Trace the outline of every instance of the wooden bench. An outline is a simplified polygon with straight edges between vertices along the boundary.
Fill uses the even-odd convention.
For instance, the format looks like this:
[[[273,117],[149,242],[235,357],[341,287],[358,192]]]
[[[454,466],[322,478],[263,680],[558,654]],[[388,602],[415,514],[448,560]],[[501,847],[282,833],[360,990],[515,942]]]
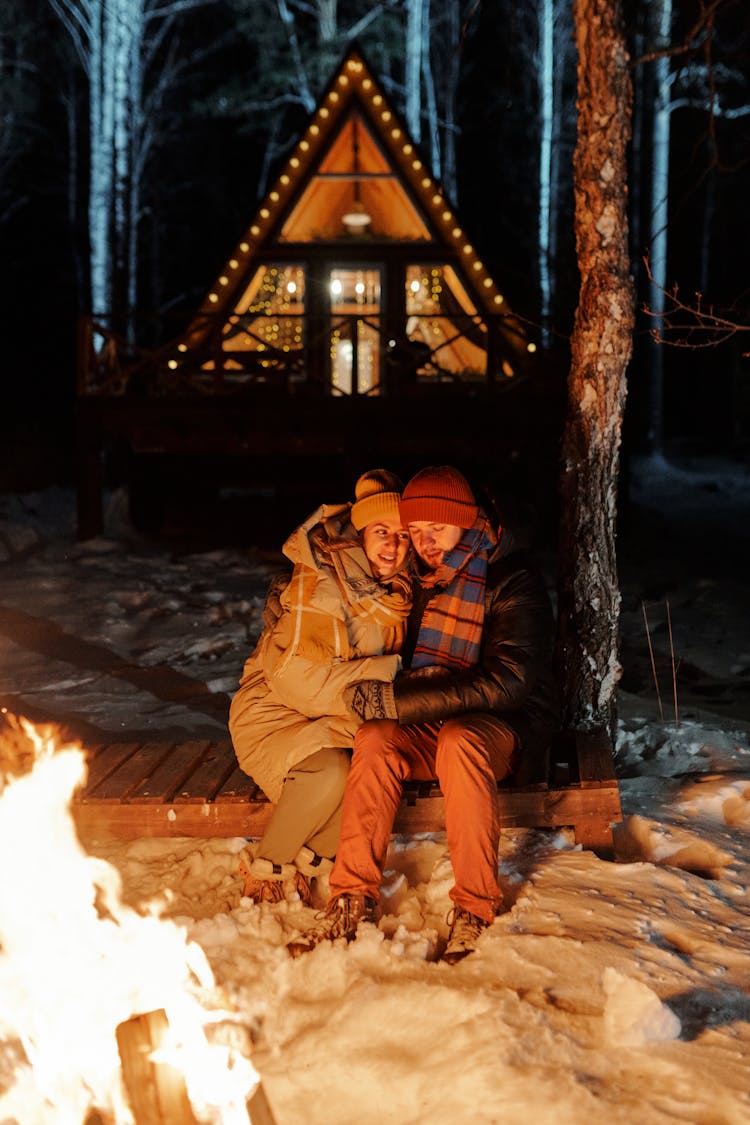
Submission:
[[[193,741],[177,743],[164,741],[111,743],[90,750],[87,782],[74,797],[72,812],[81,837],[113,836],[123,838],[179,836],[260,838],[274,808],[253,781],[238,768],[230,742]],[[500,783],[498,790],[502,827],[573,828],[577,843],[608,853],[612,847],[612,825],[623,818],[609,739],[604,732],[580,733],[559,741],[553,749],[547,782],[521,787]],[[396,835],[441,831],[444,827],[444,799],[436,782],[407,782],[394,827]]]

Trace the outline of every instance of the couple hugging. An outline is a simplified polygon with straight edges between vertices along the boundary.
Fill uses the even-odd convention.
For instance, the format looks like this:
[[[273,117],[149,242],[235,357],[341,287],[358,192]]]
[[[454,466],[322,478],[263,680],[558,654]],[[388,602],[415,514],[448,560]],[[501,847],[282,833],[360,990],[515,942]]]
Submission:
[[[293,891],[309,903],[311,879],[326,875],[330,886],[329,905],[312,928],[287,946],[294,957],[325,941],[355,938],[359,922],[375,921],[382,873],[404,780],[437,779],[444,795],[447,838],[455,880],[449,937],[442,959],[452,964],[471,953],[503,903],[497,879],[499,832],[497,781],[512,775],[518,782],[536,775],[558,721],[556,692],[551,667],[553,619],[545,587],[523,551],[515,550],[509,530],[491,524],[463,475],[450,465],[423,469],[405,486],[385,469],[370,470],[357,480],[354,503],[320,507],[285,543],[294,571],[273,583],[266,603],[264,631],[246,666],[230,712],[230,730],[238,762],[276,806],[263,838],[242,855],[243,892],[256,901],[278,901]]]

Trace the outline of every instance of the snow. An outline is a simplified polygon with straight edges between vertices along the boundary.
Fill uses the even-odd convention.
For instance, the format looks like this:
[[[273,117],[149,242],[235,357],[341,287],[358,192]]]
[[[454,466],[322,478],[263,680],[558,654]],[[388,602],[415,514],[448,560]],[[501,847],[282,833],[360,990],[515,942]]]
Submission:
[[[120,873],[124,906],[148,915],[159,912],[202,950],[218,984],[252,1029],[252,1057],[278,1124],[445,1125],[463,1122],[575,1125],[582,1121],[739,1125],[750,1120],[750,719],[746,681],[750,666],[747,504],[748,473],[722,465],[680,468],[654,461],[634,467],[635,508],[623,539],[623,680],[616,760],[625,820],[615,833],[617,862],[604,861],[566,835],[516,829],[503,832],[498,866],[506,904],[474,955],[452,968],[434,959],[447,932],[451,870],[444,835],[394,839],[385,876],[381,918],[348,947],[326,945],[295,961],[287,957],[283,944],[311,921],[326,897],[322,887],[311,909],[294,900],[260,907],[241,897],[236,863],[243,839],[84,841],[88,852]],[[121,497],[111,497],[106,536],[82,545],[74,541],[71,496],[52,492],[0,501],[0,704],[37,720],[50,717],[89,736],[227,737],[223,709],[262,621],[263,590],[278,561],[273,554],[223,549],[190,552],[136,537],[121,516]],[[668,595],[678,659],[679,723],[673,714],[671,677],[662,680],[660,719],[643,630],[642,603],[647,600],[653,627]],[[27,870],[28,895],[44,894],[49,871]],[[0,1105],[12,1058],[0,1040]],[[721,528],[720,544],[707,541]]]

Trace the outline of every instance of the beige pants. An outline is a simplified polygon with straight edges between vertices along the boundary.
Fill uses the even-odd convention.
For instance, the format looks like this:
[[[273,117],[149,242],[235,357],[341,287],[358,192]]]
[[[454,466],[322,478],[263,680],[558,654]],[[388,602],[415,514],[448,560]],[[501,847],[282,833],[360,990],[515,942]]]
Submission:
[[[271,820],[255,852],[256,857],[280,864],[292,862],[302,846],[307,845],[321,857],[334,858],[340,834],[342,801],[350,763],[350,751],[339,748],[324,748],[302,761],[290,771],[284,782],[282,793]]]

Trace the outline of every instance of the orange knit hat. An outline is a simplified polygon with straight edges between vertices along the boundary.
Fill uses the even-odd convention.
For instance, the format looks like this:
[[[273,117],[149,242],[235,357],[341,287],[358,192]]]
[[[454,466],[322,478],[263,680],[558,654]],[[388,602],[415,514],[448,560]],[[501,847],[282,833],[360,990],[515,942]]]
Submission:
[[[422,521],[447,524],[467,529],[472,527],[476,521],[479,509],[471,489],[464,476],[456,469],[450,466],[427,467],[415,475],[405,487],[400,504],[400,514],[403,525]]]
[[[399,520],[399,503],[403,487],[401,480],[386,469],[374,469],[361,475],[356,483],[355,490],[356,500],[351,511],[351,521],[355,529],[359,531],[373,521],[380,519],[390,519]]]

